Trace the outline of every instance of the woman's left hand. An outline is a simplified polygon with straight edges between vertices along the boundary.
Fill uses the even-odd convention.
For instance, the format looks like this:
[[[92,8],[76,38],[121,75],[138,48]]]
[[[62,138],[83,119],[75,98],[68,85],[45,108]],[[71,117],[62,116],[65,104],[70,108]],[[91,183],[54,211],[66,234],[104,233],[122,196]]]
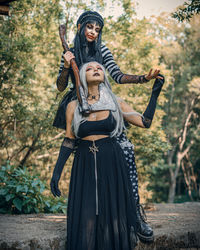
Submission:
[[[158,79],[163,79],[160,75],[159,77],[159,72],[161,71],[156,69],[153,73],[153,69],[150,69],[149,73],[146,75],[145,76],[146,79],[149,80],[157,78]]]
[[[61,196],[61,192],[58,187],[59,179],[60,179],[60,175],[57,174],[53,174],[50,184],[51,191],[55,198],[56,196],[60,197]]]

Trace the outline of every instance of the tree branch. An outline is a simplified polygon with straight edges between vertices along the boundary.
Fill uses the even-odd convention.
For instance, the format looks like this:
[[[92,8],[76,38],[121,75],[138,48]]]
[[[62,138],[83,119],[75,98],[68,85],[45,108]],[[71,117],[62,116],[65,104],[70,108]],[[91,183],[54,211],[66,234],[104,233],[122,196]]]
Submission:
[[[193,114],[193,110],[191,110],[188,115],[185,121],[184,127],[182,135],[182,139],[179,148],[180,146],[180,151],[182,151],[184,144],[186,140],[188,125],[189,127],[189,122]],[[191,103],[191,107],[193,107],[195,99],[193,99]],[[187,109],[187,104],[186,107]]]

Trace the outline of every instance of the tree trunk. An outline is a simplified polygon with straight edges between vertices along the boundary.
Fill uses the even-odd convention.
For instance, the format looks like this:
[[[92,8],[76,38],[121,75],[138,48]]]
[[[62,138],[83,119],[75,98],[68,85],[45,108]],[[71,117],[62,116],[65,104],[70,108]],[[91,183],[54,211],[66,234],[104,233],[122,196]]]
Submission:
[[[31,145],[26,153],[24,157],[20,162],[19,167],[22,168],[23,168],[24,165],[31,154],[32,153],[35,151],[35,146],[39,138],[41,133],[39,129],[39,131],[37,135],[34,139]]]
[[[174,173],[172,169],[170,169],[171,184],[169,190],[168,199],[168,203],[173,203],[174,201],[175,196],[176,184],[176,178]]]
[[[176,184],[176,178],[175,173],[172,168],[172,159],[174,154],[175,148],[173,150],[168,152],[168,156],[167,161],[170,168],[169,167],[170,177],[170,183],[171,181],[170,185],[168,197],[168,203],[173,203],[174,201],[175,194]]]

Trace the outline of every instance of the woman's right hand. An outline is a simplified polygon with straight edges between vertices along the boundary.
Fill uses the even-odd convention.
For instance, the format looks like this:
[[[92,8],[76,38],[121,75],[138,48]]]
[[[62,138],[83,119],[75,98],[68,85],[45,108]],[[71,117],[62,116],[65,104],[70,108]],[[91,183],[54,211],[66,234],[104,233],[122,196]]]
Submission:
[[[70,68],[70,66],[71,62],[70,64],[71,59],[75,58],[74,54],[70,51],[68,51],[64,54],[63,58],[64,56],[64,67],[66,68]]]

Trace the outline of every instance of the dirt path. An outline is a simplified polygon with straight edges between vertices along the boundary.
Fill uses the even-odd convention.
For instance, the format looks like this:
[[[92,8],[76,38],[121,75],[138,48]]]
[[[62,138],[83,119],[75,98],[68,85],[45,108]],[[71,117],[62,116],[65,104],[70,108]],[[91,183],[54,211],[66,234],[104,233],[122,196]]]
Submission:
[[[148,220],[154,229],[155,239],[154,243],[148,245],[139,243],[136,249],[138,250],[153,249],[165,250],[176,249],[200,249],[200,203],[185,203],[181,204],[157,204],[150,206],[148,210],[146,211]],[[12,250],[33,250],[37,249],[48,250],[63,250],[66,237],[66,217],[62,214],[42,214],[36,215],[30,214],[32,215],[0,215],[0,249],[3,250],[7,249]]]

